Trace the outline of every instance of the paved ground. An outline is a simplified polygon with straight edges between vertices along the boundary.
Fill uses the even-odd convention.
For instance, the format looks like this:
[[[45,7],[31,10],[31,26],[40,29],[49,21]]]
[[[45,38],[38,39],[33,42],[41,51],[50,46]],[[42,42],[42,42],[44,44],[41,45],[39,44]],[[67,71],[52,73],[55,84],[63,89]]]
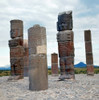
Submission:
[[[49,76],[48,80],[49,84],[49,89],[47,90],[36,92],[38,91],[30,91],[28,90],[29,86],[29,84],[28,77],[25,77],[24,79],[16,81],[17,82],[9,82],[7,81],[8,77],[7,76],[5,77],[0,77],[0,100],[99,100],[99,74],[93,76],[89,76],[82,74],[78,74],[77,76],[76,74],[76,79],[74,80],[68,80],[62,81],[58,81],[58,76],[56,77]]]

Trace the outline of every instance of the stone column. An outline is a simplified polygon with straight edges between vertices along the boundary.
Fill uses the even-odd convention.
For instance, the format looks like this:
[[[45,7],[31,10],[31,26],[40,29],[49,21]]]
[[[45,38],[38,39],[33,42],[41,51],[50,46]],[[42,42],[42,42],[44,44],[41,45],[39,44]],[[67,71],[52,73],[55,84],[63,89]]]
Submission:
[[[54,76],[58,75],[58,54],[57,53],[53,53],[52,55],[51,53],[51,69],[52,75],[56,75]]]
[[[89,30],[85,30],[84,33],[85,41],[85,45],[86,57],[87,71],[87,75],[94,75],[94,71],[93,60],[93,55],[92,50],[91,37],[91,31]]]
[[[29,51],[28,44],[28,40],[25,39],[24,42],[23,47],[24,45],[24,76],[27,77],[28,75],[29,63]]]
[[[46,31],[45,27],[42,27],[38,25],[34,25],[34,26],[28,29],[28,37],[29,53],[29,89],[33,91],[35,91],[44,90],[48,88],[48,78],[47,63],[47,57],[46,53],[47,54],[46,39]]]
[[[14,77],[10,77],[9,80],[15,79],[15,80],[23,78],[23,74],[24,70],[23,72],[24,67],[24,63],[23,58],[24,54],[23,43],[23,21],[19,20],[12,20],[10,21],[11,25],[11,28],[10,35],[12,39],[10,40],[9,41],[10,52],[10,56],[11,70],[11,76],[12,76]]]
[[[72,27],[73,29],[72,20],[72,11],[68,11],[66,12],[59,13],[58,18],[57,27],[57,31],[59,31],[57,35],[58,47],[59,55],[60,61],[59,59],[60,63],[60,71],[61,75],[60,75],[59,79],[63,80],[66,79],[73,79],[75,78],[74,69],[74,44],[73,37],[74,39],[73,34]]]

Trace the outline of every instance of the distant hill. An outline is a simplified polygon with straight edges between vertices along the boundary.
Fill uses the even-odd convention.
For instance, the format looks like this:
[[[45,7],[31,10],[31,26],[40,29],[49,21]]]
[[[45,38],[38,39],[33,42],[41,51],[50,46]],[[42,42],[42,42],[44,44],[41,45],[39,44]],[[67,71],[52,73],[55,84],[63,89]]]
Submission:
[[[11,69],[9,65],[4,65],[6,66],[0,67],[0,70],[11,70]]]
[[[78,62],[80,63],[74,65],[75,68],[86,68],[86,64],[82,62]],[[0,70],[11,70],[10,65],[8,65],[0,67]],[[95,68],[99,68],[99,66],[95,65],[94,66]],[[48,69],[51,69],[51,66],[48,66]],[[60,66],[59,67],[60,69]]]
[[[75,68],[86,68],[86,64],[82,62],[79,63],[74,65]]]
[[[75,68],[86,68],[86,64],[82,62],[79,63],[74,65]],[[99,66],[95,65],[94,64],[94,68],[99,68]]]
[[[80,63],[74,65],[75,68],[86,68],[86,64],[82,62],[78,62]],[[94,66],[95,68],[99,68],[99,66],[95,65]],[[51,69],[51,66],[48,66],[48,69]],[[60,67],[59,66],[59,68],[60,68]]]

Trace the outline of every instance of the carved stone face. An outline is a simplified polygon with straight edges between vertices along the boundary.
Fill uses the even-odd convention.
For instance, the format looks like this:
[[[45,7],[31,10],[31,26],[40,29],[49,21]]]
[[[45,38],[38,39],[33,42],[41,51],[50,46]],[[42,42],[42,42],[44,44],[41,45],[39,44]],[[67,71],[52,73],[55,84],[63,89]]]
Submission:
[[[11,38],[14,38],[15,36],[15,30],[13,29],[12,28],[10,32]]]
[[[11,29],[10,33],[11,37],[11,38],[22,37],[23,35],[22,29]]]

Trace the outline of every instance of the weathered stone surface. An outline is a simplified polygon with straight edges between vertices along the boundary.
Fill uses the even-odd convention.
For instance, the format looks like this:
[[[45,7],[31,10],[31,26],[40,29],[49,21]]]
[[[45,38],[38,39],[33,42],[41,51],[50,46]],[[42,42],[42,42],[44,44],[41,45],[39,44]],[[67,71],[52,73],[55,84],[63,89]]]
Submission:
[[[93,65],[87,65],[87,75],[94,75],[94,69]]]
[[[57,64],[53,63],[51,66],[51,69],[52,75],[56,76],[57,74],[58,76],[58,64],[56,63]]]
[[[13,77],[9,77],[8,81],[9,80],[17,80],[23,78],[24,68],[24,55],[23,40],[23,21],[19,20],[12,20],[10,21],[11,27],[10,35],[12,39],[13,40],[9,40],[10,53],[10,57],[11,69],[11,76]]]
[[[36,48],[36,50],[38,46],[44,46],[45,45],[46,47],[46,29],[43,27],[38,26],[40,25],[35,25],[35,26],[28,29],[28,34],[29,32],[28,37],[29,45],[28,43],[29,47],[30,48]]]
[[[51,69],[52,75],[58,75],[58,54],[57,53],[53,53],[52,55],[51,53]]]
[[[29,66],[29,51],[28,44],[28,40],[25,39],[24,42],[24,76],[27,77],[28,76]]]
[[[47,47],[46,49],[46,45],[41,45],[43,46],[36,46],[35,48],[35,46],[31,48],[29,48],[29,55],[32,54],[45,53],[46,53]]]
[[[85,41],[85,45],[86,57],[87,71],[87,75],[94,75],[94,71],[93,62],[93,55],[92,50],[91,37],[91,31],[89,30],[85,30],[84,33]]]
[[[85,29],[84,34],[85,41],[91,41],[91,31],[90,30],[86,30]]]
[[[75,78],[74,69],[74,37],[72,29],[73,28],[72,21],[72,11],[67,11],[69,12],[64,12],[59,14],[58,16],[57,29],[59,31],[57,35],[58,47],[59,54],[60,60],[60,71],[61,75],[60,75],[59,79],[63,80],[66,79],[73,79]]]
[[[86,56],[86,63],[89,64],[93,64],[93,57],[92,53],[87,53]]]
[[[61,75],[65,75],[65,62],[64,58],[60,58],[60,62],[59,60],[60,64],[60,71]]]
[[[9,40],[9,47],[14,47],[19,46],[23,46],[23,38],[14,38],[16,39]]]
[[[16,47],[11,47],[10,50],[10,58],[19,57],[23,57],[23,54],[24,50],[22,46],[18,46]]]
[[[43,27],[38,26],[40,25],[36,25],[28,29],[28,37],[29,45],[28,43],[29,47],[29,54],[36,54],[43,53],[47,53],[46,50],[47,52],[46,43],[46,29]]]
[[[57,27],[57,31],[70,30],[72,30],[73,26],[72,23],[73,25],[72,20],[72,11],[68,11],[70,12],[65,12],[59,13],[58,18]]]
[[[57,41],[59,42],[63,42],[72,41],[73,43],[73,31],[71,30],[65,30],[67,31],[62,31],[58,32],[57,37]]]
[[[85,42],[85,44],[86,54],[89,53],[93,52],[92,51],[92,46],[91,41],[89,41]]]
[[[12,20],[10,21],[11,25],[11,31],[10,32],[11,38],[22,37],[23,37],[23,21],[19,20]]]
[[[47,59],[46,52],[47,54],[46,45],[46,29],[43,27],[38,26],[40,25],[36,25],[34,26],[29,29],[28,30],[28,35],[29,51],[29,89],[35,91],[35,90],[39,91],[40,90],[44,90],[48,88],[48,76],[47,72],[48,74],[47,69]]]
[[[46,54],[36,54],[34,55],[35,54],[29,56],[29,83],[30,81],[29,85],[29,89],[34,91],[37,90],[35,91],[44,90],[48,88],[48,82],[47,67],[47,62],[46,64],[47,61]]]
[[[58,63],[58,54],[56,53],[52,53],[51,56],[51,62],[54,63]]]
[[[67,66],[70,65],[72,65],[74,62],[74,57],[72,56],[68,56],[66,57],[65,58],[65,62]]]
[[[74,56],[74,46],[73,42],[69,42],[71,41],[67,42],[58,42],[58,45],[59,57],[63,57],[70,56]]]
[[[22,75],[23,77],[23,66],[24,66],[23,62],[23,58],[14,58],[10,60],[11,64],[11,74],[12,76],[17,75]]]

